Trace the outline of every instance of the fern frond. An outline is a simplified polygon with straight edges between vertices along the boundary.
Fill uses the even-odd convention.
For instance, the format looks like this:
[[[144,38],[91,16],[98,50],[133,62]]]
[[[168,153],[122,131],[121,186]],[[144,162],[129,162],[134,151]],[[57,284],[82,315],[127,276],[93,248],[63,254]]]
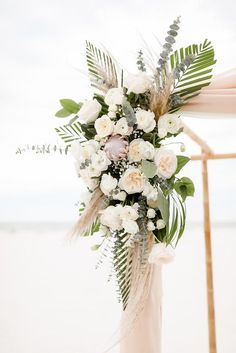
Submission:
[[[117,280],[118,288],[119,298],[122,303],[124,310],[126,307],[128,302],[131,284],[132,264],[132,249],[126,246],[126,240],[127,236],[126,232],[121,234],[116,234],[116,237],[114,245],[113,254],[113,263],[116,276]]]
[[[114,62],[108,52],[103,51],[95,46],[90,42],[86,40],[86,57],[89,74],[91,82],[91,86],[104,93],[106,93],[109,89],[114,87],[118,87],[117,70]]]

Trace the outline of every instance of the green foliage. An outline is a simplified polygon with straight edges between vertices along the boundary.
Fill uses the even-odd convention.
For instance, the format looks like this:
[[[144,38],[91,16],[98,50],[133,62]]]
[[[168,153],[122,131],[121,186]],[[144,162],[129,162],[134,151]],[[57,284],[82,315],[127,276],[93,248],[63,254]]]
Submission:
[[[191,64],[186,67],[183,71],[183,74],[176,78],[174,90],[171,92],[181,98],[183,104],[193,97],[199,94],[202,87],[209,85],[212,77],[211,73],[212,71],[212,67],[216,61],[214,57],[214,49],[210,42],[206,39],[203,43],[198,45],[196,44],[189,45],[188,47],[177,50],[170,56],[170,64],[172,71],[179,67],[180,63],[191,56]],[[174,111],[178,109],[176,108]]]
[[[37,154],[43,154],[58,153],[62,155],[67,155],[69,147],[69,146],[64,147],[58,145],[44,144],[40,145],[36,144],[38,145],[27,145],[23,147],[18,147],[16,154],[22,154],[28,152],[33,152]]]
[[[82,127],[81,129],[81,124],[78,122],[74,122],[74,123],[67,125],[62,126],[57,128],[55,128],[55,130],[60,137],[65,143],[70,145],[72,141],[79,140],[80,142],[85,141],[86,141],[86,139],[83,134]]]
[[[157,169],[156,165],[152,162],[146,160],[142,160],[141,165],[142,170],[144,174],[147,178],[153,178],[156,174],[156,169]]]
[[[146,72],[146,68],[145,64],[142,50],[141,49],[138,53],[137,59],[137,63],[136,61],[138,68],[138,70],[142,72]]]
[[[61,118],[68,117],[69,115],[78,113],[82,105],[82,103],[77,103],[71,99],[62,99],[61,98],[60,103],[62,107],[63,108],[56,112],[55,116]]]
[[[113,87],[118,87],[117,70],[114,62],[109,54],[96,47],[90,42],[86,40],[86,59],[92,87],[93,87],[104,93],[109,89]]]
[[[158,191],[158,207],[160,210],[162,218],[165,222],[167,224],[168,224],[169,218],[169,198],[164,195],[163,191],[159,188]]]
[[[186,156],[178,155],[177,156],[177,168],[175,174],[178,174],[183,167],[190,161],[190,158]]]
[[[176,181],[174,185],[174,188],[178,194],[182,196],[183,201],[185,201],[186,197],[189,196],[194,196],[195,188],[193,183],[192,180],[186,177],[182,177],[182,178]]]

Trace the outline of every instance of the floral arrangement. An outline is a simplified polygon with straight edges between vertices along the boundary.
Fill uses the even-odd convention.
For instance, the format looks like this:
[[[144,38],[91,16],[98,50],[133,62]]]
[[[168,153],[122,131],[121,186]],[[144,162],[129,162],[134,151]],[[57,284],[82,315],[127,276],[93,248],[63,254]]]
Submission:
[[[148,291],[148,283],[153,255],[164,246],[176,246],[184,231],[186,214],[185,205],[186,198],[194,195],[194,183],[187,177],[178,177],[179,172],[190,159],[185,156],[175,154],[168,143],[168,139],[178,136],[184,129],[178,110],[210,83],[212,66],[215,62],[213,46],[207,39],[200,45],[195,44],[174,51],[173,47],[179,28],[179,18],[171,24],[161,52],[158,58],[148,47],[138,52],[137,61],[138,73],[132,74],[123,72],[109,53],[86,41],[86,56],[89,75],[94,92],[93,98],[82,103],[69,99],[60,99],[61,108],[55,115],[61,119],[74,115],[66,124],[55,129],[64,141],[74,157],[77,174],[86,184],[89,197],[87,203],[81,202],[79,219],[74,231],[81,235],[92,235],[97,232],[102,233],[102,243],[94,246],[94,250],[100,248],[105,257],[110,252],[124,310],[131,310],[136,313],[141,309]],[[180,152],[184,152],[183,143]]]

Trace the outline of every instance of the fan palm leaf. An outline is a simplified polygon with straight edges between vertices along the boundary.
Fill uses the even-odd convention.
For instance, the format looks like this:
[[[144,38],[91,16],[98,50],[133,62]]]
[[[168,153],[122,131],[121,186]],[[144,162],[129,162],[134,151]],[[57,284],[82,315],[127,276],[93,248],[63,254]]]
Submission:
[[[116,66],[110,54],[96,47],[90,42],[86,40],[86,57],[88,69],[92,87],[96,88],[99,91],[106,93],[109,89],[114,87],[118,87],[118,83]]]
[[[201,89],[205,86],[207,86],[210,84],[212,76],[211,71],[212,73],[213,66],[216,62],[214,54],[214,49],[210,41],[206,39],[204,42],[198,45],[196,44],[189,45],[188,47],[177,50],[170,56],[170,64],[172,71],[179,67],[181,71],[182,69],[182,74],[175,80],[174,85],[174,89],[172,93],[179,96],[184,104],[190,99],[199,94]],[[191,63],[187,67],[183,68],[183,61],[191,57]]]

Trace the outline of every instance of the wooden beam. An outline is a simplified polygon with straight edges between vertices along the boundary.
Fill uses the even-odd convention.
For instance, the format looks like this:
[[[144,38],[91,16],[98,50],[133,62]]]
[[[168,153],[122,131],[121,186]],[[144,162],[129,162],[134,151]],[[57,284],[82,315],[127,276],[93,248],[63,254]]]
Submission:
[[[191,156],[191,160],[212,160],[227,159],[231,159],[236,158],[236,153],[227,153],[223,154],[207,154],[195,155]]]
[[[187,135],[195,142],[199,145],[202,151],[207,154],[213,154],[213,150],[208,146],[206,142],[202,139],[193,131],[185,124],[183,124],[184,132]]]
[[[208,319],[209,341],[209,353],[217,353],[216,340],[215,314],[214,301],[214,293],[213,278],[212,259],[211,236],[210,212],[209,201],[209,189],[208,178],[207,159],[202,157],[202,165],[203,187],[203,197],[204,219],[204,223],[205,245],[205,254],[206,268],[207,290],[208,312]]]

